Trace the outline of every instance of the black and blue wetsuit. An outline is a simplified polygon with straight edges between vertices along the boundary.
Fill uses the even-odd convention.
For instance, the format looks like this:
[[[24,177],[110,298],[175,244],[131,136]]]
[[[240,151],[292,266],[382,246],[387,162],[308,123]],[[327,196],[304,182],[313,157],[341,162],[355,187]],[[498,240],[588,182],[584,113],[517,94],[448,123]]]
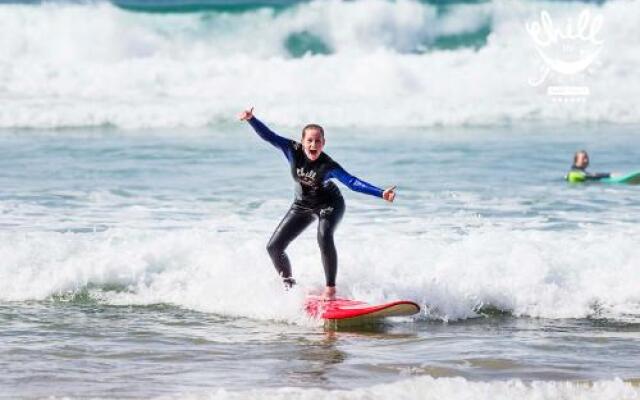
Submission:
[[[254,116],[248,121],[260,137],[282,151],[289,163],[292,177],[295,183],[295,198],[292,205],[274,232],[268,244],[267,249],[276,269],[288,287],[294,283],[290,262],[285,252],[287,247],[315,218],[319,219],[317,237],[321,252],[327,286],[331,287],[335,286],[337,267],[337,254],[334,243],[333,234],[345,211],[344,200],[338,188],[330,179],[336,178],[352,190],[382,198],[383,190],[353,176],[347,172],[324,152],[314,161],[308,159],[300,143],[276,134],[256,118]]]

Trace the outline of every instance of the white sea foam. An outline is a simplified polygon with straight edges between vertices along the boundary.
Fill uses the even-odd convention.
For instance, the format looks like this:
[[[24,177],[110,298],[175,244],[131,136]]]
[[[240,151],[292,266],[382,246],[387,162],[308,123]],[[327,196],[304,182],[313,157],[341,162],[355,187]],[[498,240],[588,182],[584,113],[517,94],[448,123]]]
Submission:
[[[325,399],[358,400],[383,398],[408,400],[412,399],[429,400],[441,399],[508,400],[516,399],[547,400],[563,399],[598,400],[630,400],[640,398],[640,389],[632,384],[619,380],[599,381],[591,383],[577,382],[547,382],[535,381],[527,384],[519,380],[488,382],[474,382],[459,378],[442,378],[418,377],[391,384],[377,385],[372,387],[350,390],[334,390],[287,388],[275,389],[259,389],[240,391],[229,391],[221,389],[211,393],[160,397],[159,399],[183,399],[187,400],[206,399],[278,399],[282,400],[297,399]]]
[[[333,125],[421,126],[472,124],[490,125],[526,120],[640,122],[637,101],[640,97],[640,86],[634,73],[640,66],[640,56],[638,52],[640,3],[635,1],[612,1],[600,6],[577,3],[536,3],[513,1],[453,6],[444,14],[437,13],[434,6],[413,1],[359,0],[351,3],[334,0],[304,3],[281,12],[265,9],[236,13],[150,14],[126,12],[107,3],[78,4],[0,5],[0,128],[93,126],[114,125],[124,128],[145,128],[200,127],[231,119],[240,108],[253,104],[271,122],[295,126],[313,119]],[[603,15],[603,50],[593,75],[587,78],[591,93],[586,103],[563,105],[552,102],[547,95],[529,85],[539,66],[538,56],[523,24],[537,17],[540,9],[546,9],[559,21],[586,8]],[[292,58],[286,50],[287,37],[304,31],[321,39],[333,54]],[[473,33],[486,26],[492,31],[482,48],[429,49],[439,37]]]
[[[338,234],[340,253],[339,289],[342,294],[373,302],[403,298],[415,300],[426,307],[420,318],[444,320],[472,318],[484,307],[491,307],[521,316],[560,318],[606,317],[623,320],[637,320],[640,315],[640,296],[637,290],[640,274],[636,264],[640,251],[637,245],[638,228],[591,228],[588,233],[557,231],[521,231],[490,226],[477,228],[466,234],[411,235],[382,224],[363,231],[359,226],[345,225]],[[306,290],[321,288],[323,276],[313,232],[306,232],[289,250],[300,289],[284,294],[264,248],[271,226],[237,221],[237,231],[217,231],[215,221],[209,221],[204,228],[163,231],[119,228],[90,234],[43,232],[20,233],[0,232],[0,301],[41,299],[86,290],[99,301],[111,304],[145,304],[168,303],[192,309],[232,316],[303,323],[302,303]]]

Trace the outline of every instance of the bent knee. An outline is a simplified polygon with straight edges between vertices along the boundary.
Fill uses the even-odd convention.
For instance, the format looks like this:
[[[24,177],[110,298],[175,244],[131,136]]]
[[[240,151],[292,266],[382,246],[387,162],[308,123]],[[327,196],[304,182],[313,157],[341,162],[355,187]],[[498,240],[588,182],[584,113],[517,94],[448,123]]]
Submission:
[[[333,243],[333,230],[331,229],[319,229],[317,235],[317,239],[318,241],[321,245],[327,243],[325,244]]]
[[[266,246],[267,251],[271,256],[275,256],[279,254],[283,251],[282,247],[278,245],[278,243],[274,241],[269,241]]]
[[[286,249],[289,243],[287,242],[282,243],[284,242],[281,240],[272,239],[267,243],[266,247],[267,251],[270,255],[279,255],[285,252]]]

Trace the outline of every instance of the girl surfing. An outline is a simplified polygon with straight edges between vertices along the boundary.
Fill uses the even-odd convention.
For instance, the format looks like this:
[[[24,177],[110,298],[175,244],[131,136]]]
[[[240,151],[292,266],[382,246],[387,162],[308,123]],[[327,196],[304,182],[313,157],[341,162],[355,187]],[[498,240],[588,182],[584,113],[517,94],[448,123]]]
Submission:
[[[253,107],[240,113],[239,119],[248,122],[260,137],[281,151],[288,161],[295,186],[295,198],[290,208],[274,232],[267,246],[267,250],[277,271],[282,278],[286,288],[291,288],[295,283],[292,274],[290,261],[285,252],[288,245],[317,218],[318,222],[317,238],[325,274],[326,284],[322,297],[329,300],[335,299],[336,294],[335,283],[337,271],[337,254],[333,238],[333,234],[345,211],[345,202],[338,188],[330,179],[335,178],[352,190],[393,202],[395,195],[395,185],[383,190],[351,175],[323,151],[325,140],[323,127],[315,124],[306,125],[302,131],[301,143],[276,134],[254,116]]]

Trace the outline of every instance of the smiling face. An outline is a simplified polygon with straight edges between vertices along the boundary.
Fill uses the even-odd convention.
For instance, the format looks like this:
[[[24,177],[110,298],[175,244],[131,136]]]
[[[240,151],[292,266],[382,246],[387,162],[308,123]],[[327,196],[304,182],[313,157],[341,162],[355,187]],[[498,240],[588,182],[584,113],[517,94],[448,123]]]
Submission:
[[[306,127],[303,131],[302,143],[305,154],[311,161],[316,161],[321,154],[325,143],[324,135],[322,129],[323,128],[316,127]]]

